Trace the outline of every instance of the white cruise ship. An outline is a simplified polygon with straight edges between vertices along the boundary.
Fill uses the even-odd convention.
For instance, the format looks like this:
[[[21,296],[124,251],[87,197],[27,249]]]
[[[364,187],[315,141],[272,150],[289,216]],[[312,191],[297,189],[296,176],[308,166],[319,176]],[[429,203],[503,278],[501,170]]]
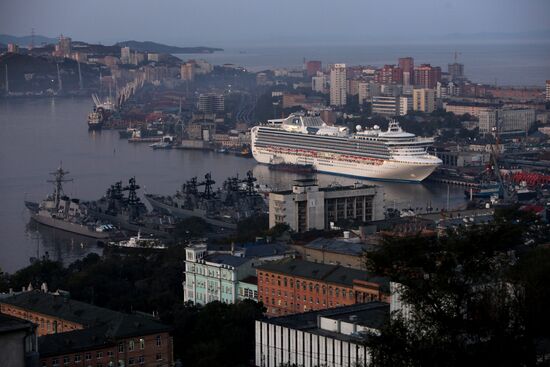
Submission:
[[[372,179],[419,182],[427,177],[442,163],[440,159],[427,153],[427,148],[433,144],[433,138],[420,138],[410,133],[404,132],[397,122],[391,121],[387,131],[381,131],[377,125],[372,129],[363,129],[358,124],[356,133],[350,133],[347,127],[333,126],[326,125],[319,116],[308,116],[300,114],[294,114],[285,119],[269,120],[267,124],[256,126],[251,129],[252,154],[259,163],[270,164],[283,164],[311,165],[317,171]]]

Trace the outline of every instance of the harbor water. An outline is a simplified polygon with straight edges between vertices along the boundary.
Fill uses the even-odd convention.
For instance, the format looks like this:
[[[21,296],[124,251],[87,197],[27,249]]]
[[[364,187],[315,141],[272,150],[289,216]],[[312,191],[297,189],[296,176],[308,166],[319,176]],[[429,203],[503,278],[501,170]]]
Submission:
[[[61,164],[74,180],[65,184],[65,191],[69,196],[86,200],[96,199],[103,195],[109,186],[120,179],[126,183],[134,175],[142,191],[166,195],[174,193],[184,181],[194,176],[202,177],[209,171],[219,185],[226,178],[237,174],[243,178],[248,170],[252,170],[260,183],[276,189],[288,189],[298,174],[270,170],[265,166],[257,165],[254,159],[210,152],[179,150],[153,150],[146,144],[133,144],[121,139],[116,131],[88,132],[86,118],[92,106],[91,99],[45,98],[0,100],[0,270],[11,273],[29,264],[31,258],[42,257],[47,253],[50,259],[71,263],[91,252],[101,252],[95,241],[32,223],[24,204],[24,200],[39,201],[54,190],[52,184],[45,181],[52,178],[49,174]],[[417,184],[375,182],[384,188],[386,206],[394,208],[452,208],[465,206],[463,188],[428,182]],[[320,185],[355,183],[357,179],[331,175],[317,174]]]

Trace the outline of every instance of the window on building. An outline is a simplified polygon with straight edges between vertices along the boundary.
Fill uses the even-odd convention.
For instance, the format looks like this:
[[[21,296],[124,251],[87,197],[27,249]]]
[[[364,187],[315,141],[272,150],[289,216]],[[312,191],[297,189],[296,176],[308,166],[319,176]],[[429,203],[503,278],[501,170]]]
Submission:
[[[131,366],[135,364],[135,359],[132,357],[128,359],[128,365]]]
[[[70,361],[70,357],[69,356],[65,356],[64,355],[63,360],[64,365],[69,365]]]
[[[92,359],[91,354],[92,353],[88,352],[86,353],[85,354],[85,360],[88,361]]]
[[[47,365],[46,361],[42,361],[42,367],[47,367]]]
[[[309,286],[309,290],[310,292],[313,291],[313,285],[310,281]]]
[[[345,297],[347,296],[346,291],[345,289],[342,289],[342,297],[346,298]]]
[[[144,364],[145,362],[145,357],[143,356],[139,356],[138,359],[138,363],[140,364]]]
[[[140,338],[140,348],[142,351],[145,347],[145,340],[142,338]]]
[[[156,360],[158,361],[162,360],[162,355],[161,353],[157,353],[156,356]]]
[[[296,283],[296,288],[299,289],[300,287],[300,281],[297,280]]]
[[[124,345],[123,343],[119,343],[118,348],[118,352],[120,353],[124,352]]]
[[[108,357],[111,358],[113,357],[114,353],[113,351],[108,351],[107,354]]]
[[[161,346],[161,337],[159,334],[156,338],[156,344],[157,348],[159,346]]]
[[[81,356],[79,355],[75,355],[74,358],[74,362],[77,363],[81,362]]]
[[[97,352],[96,354],[96,358],[98,359],[103,358],[103,352],[99,351],[101,352]]]
[[[288,286],[287,279],[286,277],[283,279],[284,287],[287,287]]]
[[[135,345],[135,344],[134,340],[130,340],[128,344],[128,347],[129,351],[134,351]]]
[[[58,367],[59,365],[59,360],[58,358],[54,358],[53,360],[52,358],[52,367]]]

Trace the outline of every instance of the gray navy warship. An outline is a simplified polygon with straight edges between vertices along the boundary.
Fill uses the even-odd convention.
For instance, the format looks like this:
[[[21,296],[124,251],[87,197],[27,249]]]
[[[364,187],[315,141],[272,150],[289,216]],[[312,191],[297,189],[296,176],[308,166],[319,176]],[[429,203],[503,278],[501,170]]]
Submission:
[[[71,181],[73,179],[66,179],[68,172],[59,167],[56,171],[51,173],[55,179],[47,181],[54,184],[54,192],[46,197],[41,203],[25,201],[25,205],[29,209],[32,219],[41,224],[85,236],[100,239],[107,239],[113,237],[116,233],[115,228],[108,224],[102,224],[89,215],[86,207],[82,205],[78,199],[70,198],[63,193],[63,183]]]
[[[255,184],[256,179],[250,170],[244,180],[237,177],[231,177],[225,180],[221,188],[214,190],[213,186],[215,182],[209,173],[205,175],[204,180],[199,182],[196,177],[184,183],[181,189],[171,196],[163,196],[146,193],[145,197],[152,207],[180,218],[196,216],[201,218],[211,225],[235,230],[238,221],[267,211],[267,206],[263,197],[256,191]],[[204,190],[198,191],[203,186]]]

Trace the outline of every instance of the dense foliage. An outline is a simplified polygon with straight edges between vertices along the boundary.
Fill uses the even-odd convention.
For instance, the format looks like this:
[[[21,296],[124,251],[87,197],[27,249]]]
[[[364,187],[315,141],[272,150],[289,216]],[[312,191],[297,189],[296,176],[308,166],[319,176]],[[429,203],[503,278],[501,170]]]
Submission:
[[[548,335],[550,300],[548,285],[550,278],[550,249],[537,246],[548,233],[548,227],[541,224],[535,217],[513,211],[498,212],[495,224],[449,232],[445,236],[429,238],[423,237],[388,239],[378,252],[369,254],[368,265],[371,271],[386,275],[401,286],[401,298],[406,307],[404,312],[396,314],[383,330],[380,336],[371,336],[366,340],[373,352],[373,364],[377,366],[448,366],[487,365],[504,366],[537,365],[537,347]]]
[[[72,298],[115,310],[127,312],[138,311],[157,313],[162,321],[174,327],[174,357],[181,360],[185,366],[233,366],[248,365],[254,349],[254,320],[262,317],[263,306],[249,300],[232,305],[215,302],[203,307],[184,305],[182,282],[184,267],[184,248],[170,248],[166,254],[156,254],[148,256],[107,254],[102,257],[93,253],[65,268],[61,263],[47,260],[39,261],[11,275],[4,274],[0,280],[0,291],[6,291],[10,288],[18,289],[31,283],[36,287],[44,282],[48,284],[50,290],[62,289],[70,292]]]

